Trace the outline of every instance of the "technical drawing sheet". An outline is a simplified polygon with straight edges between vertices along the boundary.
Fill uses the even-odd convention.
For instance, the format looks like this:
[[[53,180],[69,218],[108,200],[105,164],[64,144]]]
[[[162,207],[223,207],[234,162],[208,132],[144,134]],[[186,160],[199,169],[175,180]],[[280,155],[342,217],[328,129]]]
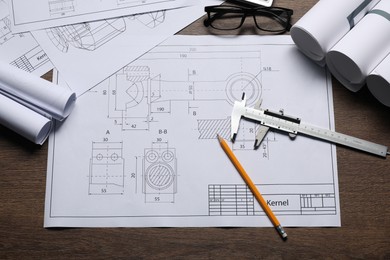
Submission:
[[[8,0],[0,0],[0,60],[11,64],[19,68],[40,76],[52,69],[53,65],[46,54],[35,40],[30,33],[13,34],[11,27],[10,12],[10,6]]]
[[[269,220],[220,146],[216,134],[229,140],[230,130],[230,118],[233,104],[245,92],[248,106],[253,106],[257,100],[263,99],[262,107],[277,110],[283,108],[286,114],[299,116],[304,121],[322,127],[334,129],[332,89],[329,75],[323,67],[315,66],[297,50],[289,36],[251,36],[229,37],[207,36],[181,36],[177,35],[165,41],[79,97],[75,108],[63,125],[50,135],[45,212],[45,227],[145,227],[272,226]],[[229,144],[283,226],[340,226],[340,209],[335,145],[301,136],[292,141],[285,133],[269,132],[258,150],[253,150],[257,124],[242,119],[235,143]]]
[[[36,0],[32,1],[18,0],[10,0],[12,5],[12,27],[15,32],[23,32],[70,24],[93,21],[147,12],[177,8],[198,4],[198,0],[102,0],[98,1],[90,0]]]
[[[55,27],[43,30],[33,32],[34,37],[45,51],[55,66],[62,74],[64,78],[78,96],[103,80],[114,72],[140,56],[200,17],[204,14],[204,6],[207,4],[215,4],[221,1],[207,0],[201,0],[199,5],[171,10],[151,12],[147,13],[92,22]]]

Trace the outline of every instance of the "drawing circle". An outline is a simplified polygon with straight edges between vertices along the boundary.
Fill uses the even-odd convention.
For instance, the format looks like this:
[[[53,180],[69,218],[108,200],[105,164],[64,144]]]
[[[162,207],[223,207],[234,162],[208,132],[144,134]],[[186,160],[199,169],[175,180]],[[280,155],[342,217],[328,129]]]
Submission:
[[[157,152],[153,150],[149,150],[148,152],[147,150],[145,157],[148,162],[153,163],[157,161],[159,157],[159,156],[158,152]]]
[[[169,150],[165,151],[164,151],[161,156],[164,161],[167,162],[171,162],[174,158],[174,153],[171,151],[167,151]]]
[[[99,161],[100,161],[105,157],[100,153],[96,155],[96,159]]]
[[[143,86],[134,82],[131,83],[131,84],[126,91],[126,92],[129,97],[130,98],[128,103],[126,105],[127,108],[130,108],[136,106],[142,102],[144,95]]]
[[[119,156],[117,153],[113,153],[111,156],[111,160],[114,161],[118,160]]]
[[[231,76],[227,79],[226,88],[226,92],[228,99],[229,103],[233,105],[235,101],[238,101],[242,99],[242,94],[245,93],[247,101],[248,106],[252,105],[260,98],[261,94],[261,84],[259,80],[253,75],[249,73],[238,73]]]
[[[172,168],[168,165],[162,162],[151,165],[146,171],[146,181],[151,188],[158,190],[162,190],[166,189],[171,186],[174,180],[174,172]]]

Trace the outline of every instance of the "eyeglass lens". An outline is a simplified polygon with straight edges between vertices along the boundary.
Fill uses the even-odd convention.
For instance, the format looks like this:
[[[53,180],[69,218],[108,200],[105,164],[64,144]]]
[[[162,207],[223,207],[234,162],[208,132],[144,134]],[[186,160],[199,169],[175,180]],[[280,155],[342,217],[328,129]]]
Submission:
[[[239,28],[242,24],[245,18],[245,14],[241,13],[215,13],[211,12],[210,15],[213,19],[211,22],[211,26],[216,29],[225,30],[233,30]]]
[[[286,28],[286,22],[285,22],[279,18],[272,16],[254,15],[255,22],[257,27],[262,30],[272,32],[277,32],[284,31]]]
[[[253,14],[248,15],[248,17],[253,16],[256,26],[260,29],[265,31],[274,32],[281,32],[286,30],[288,26],[289,17],[288,13],[284,12],[273,13],[264,11],[259,13]],[[246,14],[232,8],[230,13],[226,8],[223,12],[210,12],[210,17],[209,21],[211,26],[216,29],[223,30],[232,30],[237,29],[241,27],[247,15]]]

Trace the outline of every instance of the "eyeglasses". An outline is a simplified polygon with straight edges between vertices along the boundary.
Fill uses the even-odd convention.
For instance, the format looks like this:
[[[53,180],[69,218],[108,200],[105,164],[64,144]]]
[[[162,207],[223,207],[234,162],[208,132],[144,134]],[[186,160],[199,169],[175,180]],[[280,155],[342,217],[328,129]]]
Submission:
[[[210,26],[215,29],[222,30],[234,30],[240,28],[243,24],[247,16],[253,16],[256,27],[260,30],[279,34],[290,30],[291,26],[291,17],[293,13],[293,10],[279,7],[265,7],[251,8],[234,6],[224,5],[219,5],[215,6],[206,6],[205,8],[208,18],[204,20],[204,24],[206,27]]]

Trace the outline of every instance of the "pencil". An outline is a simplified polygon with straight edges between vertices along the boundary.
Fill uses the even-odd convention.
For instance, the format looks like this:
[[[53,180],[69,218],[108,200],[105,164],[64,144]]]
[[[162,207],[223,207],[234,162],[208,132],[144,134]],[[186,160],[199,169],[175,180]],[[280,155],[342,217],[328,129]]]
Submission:
[[[224,139],[217,135],[221,146],[237,170],[244,180],[247,185],[262,208],[280,235],[283,239],[287,239],[287,234],[284,230],[280,223],[264,199],[261,194],[248,175],[234,154]]]

